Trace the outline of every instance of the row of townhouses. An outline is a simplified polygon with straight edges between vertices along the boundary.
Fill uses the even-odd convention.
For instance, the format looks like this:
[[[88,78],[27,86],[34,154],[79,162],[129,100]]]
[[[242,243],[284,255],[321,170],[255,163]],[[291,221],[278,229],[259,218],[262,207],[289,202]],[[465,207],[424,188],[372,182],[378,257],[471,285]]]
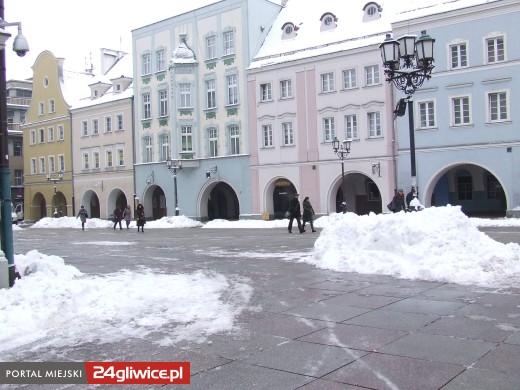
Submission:
[[[520,206],[520,168],[516,160],[520,152],[520,119],[514,118],[520,105],[520,45],[514,44],[514,36],[520,36],[520,0],[451,0],[395,1],[324,0],[304,3],[290,0],[277,4],[267,0],[225,0],[132,30],[132,53],[101,48],[99,67],[75,72],[68,70],[64,59],[44,50],[33,65],[32,97],[21,127],[23,143],[23,201],[26,219],[34,220],[53,215],[75,215],[83,204],[91,217],[110,218],[115,208],[142,203],[149,220],[179,214],[201,220],[282,217],[294,192],[310,197],[318,215],[338,212],[345,197],[350,213],[383,213],[397,188],[411,189],[411,156],[415,157],[419,201],[425,206],[460,205],[467,215],[505,215]],[[386,36],[421,35],[422,30],[435,39],[433,75],[413,95],[413,118],[393,115],[402,93],[386,80],[379,48]],[[352,140],[350,152],[342,162],[333,151],[334,138]],[[410,128],[415,137],[415,153],[410,152]]]

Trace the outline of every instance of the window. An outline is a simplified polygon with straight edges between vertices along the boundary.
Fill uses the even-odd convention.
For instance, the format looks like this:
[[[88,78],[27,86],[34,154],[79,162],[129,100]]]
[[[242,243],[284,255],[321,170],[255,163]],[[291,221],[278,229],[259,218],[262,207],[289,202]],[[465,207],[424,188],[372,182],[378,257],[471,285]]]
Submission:
[[[240,137],[239,128],[237,125],[233,125],[229,127],[230,145],[230,154],[235,155],[240,153]]]
[[[35,158],[31,158],[30,163],[31,174],[35,174],[37,173],[36,160]]]
[[[39,115],[44,115],[45,113],[44,107],[44,103],[43,102],[39,102],[39,106],[38,104],[39,110]]]
[[[455,126],[466,125],[470,124],[471,120],[470,115],[470,108],[469,97],[457,97],[452,99],[452,124]]]
[[[150,119],[151,119],[151,98],[150,93],[145,93],[142,95],[143,99],[143,119],[147,120]]]
[[[40,169],[40,173],[42,174],[46,173],[46,166],[45,159],[44,157],[40,157],[39,160]]]
[[[99,123],[98,119],[93,119],[92,122],[92,135],[98,135],[99,133]]]
[[[214,157],[218,156],[218,136],[217,129],[215,128],[210,128],[208,132],[209,144],[209,157]]]
[[[465,42],[460,44],[450,45],[451,63],[451,68],[454,69],[466,67],[468,66],[467,55],[467,47]]]
[[[419,128],[431,128],[436,126],[435,117],[434,101],[429,101],[427,102],[421,102],[418,104],[419,110]]]
[[[272,125],[262,125],[263,145],[265,147],[272,147],[273,145],[273,134]]]
[[[206,107],[207,109],[211,109],[216,107],[216,84],[215,80],[207,80],[206,83]]]
[[[65,156],[63,155],[58,155],[58,165],[59,171],[64,172],[65,172]]]
[[[294,138],[293,127],[291,122],[284,122],[286,123],[282,123],[283,143],[286,146],[290,145],[294,145]]]
[[[191,151],[193,150],[192,137],[193,137],[192,132],[192,127],[190,126],[181,126],[181,149],[183,152],[186,151]]]
[[[502,92],[494,92],[488,94],[488,116],[490,122],[498,122],[508,120],[508,97],[506,91]]]
[[[346,115],[345,118],[345,130],[346,138],[349,139],[358,139],[357,117],[355,113],[350,115]]]
[[[105,133],[113,132],[112,131],[112,118],[110,117],[105,117]]]
[[[348,69],[343,71],[343,89],[349,89],[356,88],[357,86],[357,78],[356,69]]]
[[[504,198],[504,192],[502,187],[500,183],[495,176],[491,174],[488,172],[486,175],[486,181],[487,199],[491,200],[495,199],[499,200]]]
[[[330,117],[331,118],[324,118],[323,121],[324,136],[325,142],[331,142],[334,138],[336,136],[335,129],[334,118]]]
[[[472,200],[472,176],[467,172],[465,171],[460,173],[457,177],[457,195],[459,200]]]
[[[48,130],[48,142],[54,142],[55,138],[54,133],[54,127],[49,127]]]
[[[497,37],[486,39],[487,53],[487,63],[494,63],[504,61],[505,59],[504,36]]]
[[[152,137],[148,136],[144,138],[144,162],[148,163],[153,161],[153,148]]]
[[[13,147],[13,155],[16,156],[23,156],[23,145],[22,141],[16,140],[14,140]]]
[[[321,91],[324,93],[329,92],[333,92],[334,90],[334,77],[333,73],[327,73],[321,75]]]
[[[376,85],[380,84],[380,82],[379,65],[371,65],[373,66],[369,66],[365,67],[365,85],[368,86]]]
[[[380,113],[378,112],[368,112],[367,115],[368,128],[369,132],[369,137],[380,137],[382,134],[380,119]]]
[[[165,52],[163,49],[156,51],[156,71],[158,72],[165,71],[166,68],[165,63]]]
[[[191,102],[191,84],[186,83],[182,83],[179,85],[180,95],[180,107],[183,108],[190,108],[192,107]]]
[[[208,36],[206,39],[206,59],[213,59],[217,57],[216,52],[216,38],[213,34],[212,36]]]
[[[142,55],[142,75],[148,75],[152,73],[151,70],[151,57],[150,53],[147,53]]]
[[[54,113],[55,111],[55,103],[54,99],[50,99],[52,100],[49,100],[49,113]]]
[[[23,170],[14,169],[14,186],[22,186],[23,184]]]
[[[280,83],[280,97],[281,99],[285,99],[292,98],[293,96],[292,88],[292,84],[291,80],[282,80]]]
[[[45,132],[43,128],[42,128],[38,130],[39,134],[39,143],[44,143],[45,141]]]
[[[234,31],[229,31],[224,33],[224,55],[231,55],[235,53]]]
[[[124,129],[124,119],[122,114],[117,114],[116,117],[116,121],[117,131],[123,131]]]
[[[271,83],[265,83],[260,85],[260,98],[262,102],[268,101],[272,100],[272,92]]]
[[[36,132],[35,130],[31,130],[30,133],[30,144],[32,145],[36,144]]]
[[[49,172],[51,173],[55,173],[55,161],[54,156],[49,156]]]
[[[58,140],[63,141],[64,139],[64,126],[62,125],[58,125],[57,128],[58,136]]]
[[[108,168],[112,168],[113,166],[113,154],[111,150],[107,150],[106,153],[105,157],[106,159],[106,167]]]
[[[160,137],[161,153],[160,157],[161,161],[165,161],[169,159],[170,157],[170,147],[169,134],[164,133]]]
[[[124,150],[122,147],[118,147],[116,152],[117,154],[117,163],[119,167],[123,167],[125,165],[124,156]]]
[[[167,90],[160,90],[159,93],[159,115],[160,117],[164,117],[168,115],[168,95]]]
[[[82,135],[83,137],[88,136],[88,122],[86,121],[82,121]]]
[[[235,75],[229,75],[231,76],[227,76],[227,93],[228,91],[227,98],[227,104],[230,105],[234,105],[238,104],[238,83],[237,76]]]
[[[100,167],[100,158],[99,151],[94,151],[93,154],[93,168],[95,169],[99,169]]]
[[[88,151],[83,151],[82,154],[82,169],[85,169],[83,170],[89,169],[90,166],[89,161],[89,155]]]

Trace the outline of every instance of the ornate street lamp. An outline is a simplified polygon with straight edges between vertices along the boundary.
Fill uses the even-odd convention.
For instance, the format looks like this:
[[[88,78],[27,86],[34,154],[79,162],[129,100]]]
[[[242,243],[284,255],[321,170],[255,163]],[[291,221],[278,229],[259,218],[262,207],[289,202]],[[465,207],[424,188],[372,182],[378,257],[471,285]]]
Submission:
[[[398,104],[399,109],[395,109],[398,116],[404,115],[404,101],[408,103],[410,150],[412,191],[415,190],[415,196],[417,196],[417,180],[415,156],[414,122],[413,113],[413,104],[412,97],[416,90],[422,86],[425,81],[431,78],[431,73],[434,68],[433,46],[435,41],[423,30],[420,37],[417,40],[415,35],[405,35],[396,40],[392,39],[391,34],[387,34],[384,42],[379,46],[383,63],[384,72],[387,77],[386,81],[394,84],[396,88],[404,92],[406,98],[401,99]]]
[[[333,150],[336,155],[341,159],[342,177],[342,185],[343,201],[341,205],[342,212],[346,214],[347,208],[347,202],[345,184],[344,165],[344,161],[347,157],[350,152],[352,139],[344,140],[341,144],[337,137],[335,137],[332,143]]]
[[[171,159],[171,158],[167,160],[167,168],[173,173],[174,181],[174,185],[175,207],[175,216],[179,216],[180,212],[178,205],[177,181],[177,171],[181,169],[182,169],[182,162],[181,160]]]
[[[47,174],[47,180],[53,184],[54,188],[54,192],[52,200],[52,207],[54,210],[54,214],[53,212],[54,217],[58,217],[59,215],[55,202],[56,195],[57,191],[57,183],[63,181],[63,172],[59,171],[57,176],[53,176],[52,177],[50,173]]]

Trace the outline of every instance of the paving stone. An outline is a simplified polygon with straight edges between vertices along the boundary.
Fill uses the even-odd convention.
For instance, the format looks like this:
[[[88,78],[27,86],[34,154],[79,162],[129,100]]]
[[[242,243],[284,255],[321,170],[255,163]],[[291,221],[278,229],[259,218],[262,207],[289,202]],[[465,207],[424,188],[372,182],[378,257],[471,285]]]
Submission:
[[[385,310],[424,314],[441,315],[448,315],[466,305],[462,303],[426,300],[413,298],[407,298],[409,299],[404,299],[386,306]]]
[[[336,291],[349,292],[358,290],[369,287],[371,284],[367,282],[354,283],[342,280],[334,280],[332,281],[329,280],[321,282],[312,284],[307,287],[312,287],[312,288],[329,290]]]
[[[356,307],[369,308],[374,309],[386,306],[392,303],[399,301],[401,298],[390,297],[384,296],[365,294],[351,293],[339,295],[338,296],[326,299],[324,302],[332,304],[349,306]]]
[[[453,314],[457,316],[464,316],[475,319],[482,319],[492,321],[496,321],[503,324],[510,324],[513,326],[520,326],[520,307],[505,307],[501,306],[485,305],[478,303],[469,304],[455,312]]]
[[[388,311],[383,309],[371,311],[346,321],[343,323],[348,324],[373,327],[378,328],[399,330],[406,331],[413,331],[422,328],[440,318],[438,315],[433,315],[410,313],[403,313],[395,311]]]
[[[478,360],[474,367],[503,372],[513,374],[519,377],[519,389],[520,387],[520,345],[501,344],[485,356]]]
[[[470,367],[447,384],[442,390],[519,390],[520,377],[505,373],[481,369],[478,369]]]
[[[330,323],[318,320],[313,320],[296,316],[272,313],[267,313],[266,315],[252,319],[246,327],[251,331],[284,337],[290,339],[295,339],[329,326]]]
[[[394,284],[387,284],[382,284],[368,287],[363,289],[355,290],[360,294],[380,295],[385,296],[403,298],[407,298],[418,294],[430,289],[432,287],[426,286],[417,286],[406,284],[407,285],[402,285],[398,283]]]
[[[363,388],[356,386],[347,385],[343,383],[326,380],[320,379],[316,379],[316,380],[305,385],[297,389],[300,390],[367,390],[367,388]]]
[[[312,304],[303,306],[285,311],[284,313],[307,318],[335,322],[341,322],[365,313],[369,311],[369,309],[346,306],[329,304],[322,301]]]
[[[445,301],[469,303],[479,302],[477,301],[487,293],[487,291],[482,291],[481,287],[473,286],[463,286],[450,284],[446,284],[423,292],[414,297],[418,299],[424,299]]]

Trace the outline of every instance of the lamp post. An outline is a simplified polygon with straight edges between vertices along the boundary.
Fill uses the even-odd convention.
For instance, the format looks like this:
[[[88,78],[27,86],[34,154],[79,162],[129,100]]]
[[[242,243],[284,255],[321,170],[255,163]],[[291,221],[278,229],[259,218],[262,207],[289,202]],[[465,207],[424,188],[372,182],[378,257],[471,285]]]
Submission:
[[[171,159],[171,158],[167,160],[167,168],[173,173],[174,181],[174,185],[175,207],[175,216],[179,216],[179,212],[180,212],[178,205],[177,181],[177,171],[181,169],[182,169],[182,164],[181,160]]]
[[[418,39],[413,35],[405,35],[396,40],[392,39],[391,34],[387,34],[384,42],[379,45],[381,53],[386,81],[394,84],[396,88],[404,92],[406,98],[400,100],[398,107],[400,107],[398,116],[404,115],[404,102],[407,100],[409,125],[411,176],[411,183],[412,189],[417,196],[417,180],[415,154],[414,121],[412,97],[416,90],[421,87],[424,81],[431,78],[431,73],[435,66],[434,64],[433,49],[435,39],[431,38],[424,29]]]
[[[1,212],[1,246],[8,263],[8,277],[9,287],[13,286],[18,276],[14,262],[13,233],[12,229],[10,173],[8,155],[8,143],[7,114],[6,77],[6,68],[5,43],[12,36],[3,29],[8,26],[18,26],[18,33],[13,42],[13,49],[19,57],[23,57],[29,49],[27,41],[21,32],[21,23],[8,23],[4,21],[4,0],[0,0],[0,183],[1,191],[0,195],[2,200],[0,214]]]
[[[344,161],[350,152],[352,139],[346,139],[341,144],[337,137],[335,137],[332,143],[333,150],[336,155],[341,159],[342,177],[342,182],[341,186],[343,195],[343,201],[341,205],[342,212],[346,214],[347,208],[347,202],[345,186],[344,165]]]
[[[63,172],[59,171],[57,176],[53,176],[52,177],[50,173],[47,174],[47,180],[53,184],[54,188],[54,192],[52,200],[52,206],[54,209],[54,216],[58,217],[57,207],[56,209],[55,203],[55,199],[57,191],[57,183],[63,181]]]

